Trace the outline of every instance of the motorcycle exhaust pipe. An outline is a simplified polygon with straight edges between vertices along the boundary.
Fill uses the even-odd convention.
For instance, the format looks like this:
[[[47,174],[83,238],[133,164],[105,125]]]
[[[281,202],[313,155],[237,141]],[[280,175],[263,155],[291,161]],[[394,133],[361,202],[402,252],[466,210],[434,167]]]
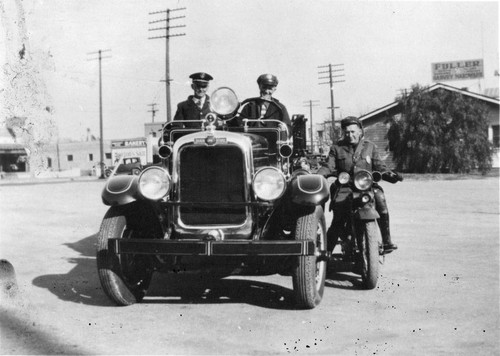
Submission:
[[[381,181],[382,177],[382,173],[378,172],[379,171],[376,171],[372,172],[372,174],[374,182],[378,182]]]
[[[166,145],[163,145],[159,147],[158,151],[158,155],[159,155],[161,159],[166,159],[170,157],[172,153],[172,149],[170,146]]]

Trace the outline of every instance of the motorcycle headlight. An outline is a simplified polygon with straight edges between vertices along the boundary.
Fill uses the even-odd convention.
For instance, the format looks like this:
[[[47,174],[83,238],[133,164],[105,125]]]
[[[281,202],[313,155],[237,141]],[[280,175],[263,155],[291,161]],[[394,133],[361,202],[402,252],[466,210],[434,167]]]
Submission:
[[[370,189],[373,183],[373,179],[371,173],[363,170],[356,173],[354,177],[354,183],[356,188],[360,190],[365,190]]]
[[[343,184],[347,184],[349,182],[350,176],[347,172],[341,172],[338,177],[338,182],[343,185]]]
[[[239,103],[238,99],[235,93],[232,89],[226,87],[222,87],[215,90],[211,96],[210,101],[211,106],[212,110],[218,114],[223,116],[228,115],[233,113],[237,110]]]
[[[138,185],[140,194],[146,198],[152,200],[158,200],[162,198],[167,195],[170,189],[171,185],[171,179],[167,171],[160,167],[149,167],[143,171],[139,177],[139,183]]]
[[[264,167],[255,173],[252,184],[254,192],[258,198],[263,200],[270,201],[277,199],[282,196],[285,190],[286,186],[286,181],[284,175],[277,169],[273,167]]]

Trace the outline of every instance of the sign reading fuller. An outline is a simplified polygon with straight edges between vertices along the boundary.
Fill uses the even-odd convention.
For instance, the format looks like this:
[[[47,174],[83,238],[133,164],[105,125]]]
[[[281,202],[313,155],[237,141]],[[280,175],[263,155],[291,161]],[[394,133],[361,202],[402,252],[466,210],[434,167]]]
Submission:
[[[434,82],[437,82],[453,80],[462,80],[482,78],[484,77],[484,68],[482,59],[476,59],[474,60],[465,60],[445,62],[432,63],[432,78]]]

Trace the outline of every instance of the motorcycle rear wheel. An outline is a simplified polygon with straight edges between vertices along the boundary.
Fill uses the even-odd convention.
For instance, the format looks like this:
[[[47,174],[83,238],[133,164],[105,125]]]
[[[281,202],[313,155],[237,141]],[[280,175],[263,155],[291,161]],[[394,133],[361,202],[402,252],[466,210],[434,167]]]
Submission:
[[[380,234],[378,226],[375,220],[370,221],[363,221],[360,225],[361,241],[360,252],[361,276],[364,289],[374,289],[377,285],[379,273],[379,246]]]

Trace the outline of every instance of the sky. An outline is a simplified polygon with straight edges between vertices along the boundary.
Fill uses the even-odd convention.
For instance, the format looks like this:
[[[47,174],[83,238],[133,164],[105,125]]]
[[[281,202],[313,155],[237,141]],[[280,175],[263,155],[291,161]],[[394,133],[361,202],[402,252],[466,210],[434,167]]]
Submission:
[[[392,102],[399,93],[415,84],[432,85],[431,63],[479,59],[484,59],[484,79],[450,81],[445,84],[480,92],[487,88],[498,87],[499,53],[499,6],[497,1],[482,2],[474,1],[443,2],[417,1],[245,0],[1,0],[0,7],[2,25],[0,29],[0,59],[3,65],[1,88],[3,101],[0,122],[10,115],[39,117],[45,121],[44,130],[56,131],[60,138],[83,139],[88,127],[95,136],[99,136],[99,70],[96,51],[103,50],[102,73],[103,135],[105,139],[127,138],[144,136],[144,123],[152,121],[151,104],[156,103],[156,122],[166,121],[165,76],[165,39],[147,39],[164,32],[147,30],[158,25],[148,22],[164,18],[162,14],[149,15],[150,12],[182,8],[171,16],[186,16],[172,21],[171,25],[186,25],[171,30],[171,34],[186,34],[170,38],[170,65],[172,118],[177,103],[191,95],[189,75],[200,70],[214,76],[209,92],[223,86],[234,88],[240,100],[258,95],[257,78],[262,73],[274,73],[280,81],[275,96],[285,104],[290,114],[310,114],[309,101],[313,100],[312,117],[315,124],[330,120],[330,87],[318,79],[321,66],[341,63],[338,81],[333,88],[336,118],[363,115]],[[24,59],[18,59],[24,44]]]

